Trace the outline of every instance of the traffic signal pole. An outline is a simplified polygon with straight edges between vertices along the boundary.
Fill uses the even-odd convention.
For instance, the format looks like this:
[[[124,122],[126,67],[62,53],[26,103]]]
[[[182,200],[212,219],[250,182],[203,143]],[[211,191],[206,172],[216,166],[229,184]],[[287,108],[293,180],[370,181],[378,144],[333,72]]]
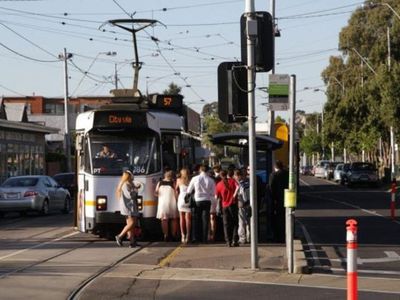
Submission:
[[[249,154],[250,180],[250,197],[251,213],[252,211],[250,228],[251,232],[251,268],[254,270],[258,268],[258,252],[257,245],[258,241],[257,214],[257,205],[256,172],[256,159],[255,124],[255,95],[254,91],[255,83],[255,59],[254,54],[255,44],[255,40],[257,36],[257,21],[254,13],[255,11],[254,0],[246,0],[245,12],[247,19],[246,23],[247,49],[247,59],[248,101],[248,126],[249,140],[248,138]]]

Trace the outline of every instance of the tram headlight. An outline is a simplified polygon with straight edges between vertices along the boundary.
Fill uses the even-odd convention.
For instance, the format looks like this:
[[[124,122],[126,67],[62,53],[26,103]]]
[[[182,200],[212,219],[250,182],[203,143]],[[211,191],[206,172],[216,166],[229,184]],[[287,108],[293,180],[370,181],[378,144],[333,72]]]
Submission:
[[[102,211],[107,209],[107,196],[97,196],[96,201],[96,208],[98,211]]]
[[[138,209],[140,212],[143,208],[143,198],[140,196],[137,197],[137,203]]]

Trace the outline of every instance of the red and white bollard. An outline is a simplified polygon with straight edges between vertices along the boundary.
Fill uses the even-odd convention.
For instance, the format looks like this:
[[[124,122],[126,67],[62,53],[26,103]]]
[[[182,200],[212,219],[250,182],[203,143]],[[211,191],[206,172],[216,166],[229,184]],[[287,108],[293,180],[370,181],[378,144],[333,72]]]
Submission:
[[[391,217],[394,221],[395,217],[395,211],[396,207],[395,203],[396,197],[396,192],[397,186],[396,187],[396,182],[395,178],[392,182],[391,189],[391,204],[390,202]]]
[[[350,219],[346,221],[347,228],[346,226],[347,234],[346,232],[347,248],[347,300],[357,300],[358,296],[357,263],[357,250],[358,246],[357,241],[357,221],[353,219]]]

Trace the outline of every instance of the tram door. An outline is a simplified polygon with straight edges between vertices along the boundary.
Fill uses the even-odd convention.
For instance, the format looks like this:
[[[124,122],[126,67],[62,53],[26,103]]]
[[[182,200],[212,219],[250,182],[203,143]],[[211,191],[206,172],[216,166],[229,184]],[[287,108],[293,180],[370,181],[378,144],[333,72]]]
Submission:
[[[75,207],[75,225],[80,232],[86,232],[85,217],[85,186],[85,175],[84,171],[85,167],[85,151],[88,156],[88,148],[86,143],[84,142],[83,135],[77,135],[76,142],[76,165],[77,187],[77,193]]]

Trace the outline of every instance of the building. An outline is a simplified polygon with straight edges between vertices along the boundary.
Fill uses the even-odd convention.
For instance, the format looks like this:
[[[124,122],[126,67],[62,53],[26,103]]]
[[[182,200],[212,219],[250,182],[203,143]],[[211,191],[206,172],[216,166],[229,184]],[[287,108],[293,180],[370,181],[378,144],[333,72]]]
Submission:
[[[12,176],[27,175],[46,174],[45,156],[46,152],[46,146],[45,135],[50,134],[56,134],[58,129],[34,123],[28,122],[27,107],[25,104],[21,103],[17,105],[6,105],[1,97],[0,99],[0,182],[2,182],[7,178]]]
[[[64,98],[52,98],[40,96],[26,96],[22,97],[3,97],[3,103],[9,107],[19,107],[23,104],[26,108],[27,121],[58,129],[55,133],[46,134],[46,141],[49,151],[54,152],[63,151],[64,147],[65,122],[64,111]],[[76,118],[79,113],[99,107],[99,106],[111,103],[112,96],[107,97],[101,96],[97,96],[95,97],[82,97],[70,98],[68,106],[68,116],[69,132],[74,132]]]

